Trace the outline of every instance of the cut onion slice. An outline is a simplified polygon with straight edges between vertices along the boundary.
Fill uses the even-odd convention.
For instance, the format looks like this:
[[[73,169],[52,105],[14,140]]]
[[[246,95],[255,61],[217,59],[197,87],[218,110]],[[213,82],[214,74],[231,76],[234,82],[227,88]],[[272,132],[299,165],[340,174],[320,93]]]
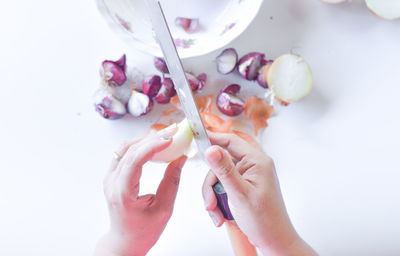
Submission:
[[[400,17],[400,0],[366,0],[366,4],[370,11],[377,16],[384,19],[389,20],[399,19]]]
[[[262,74],[267,78],[268,84],[277,99],[289,103],[299,100],[306,96],[312,89],[313,79],[311,70],[309,66],[302,57],[292,54],[286,54],[281,56],[273,62],[267,73]]]
[[[232,72],[236,67],[238,60],[238,55],[235,49],[233,48],[228,48],[221,52],[221,54],[216,57],[217,69],[218,72],[222,74],[228,74]]]
[[[187,119],[185,119],[179,123],[177,132],[172,136],[172,142],[167,148],[162,151],[157,153],[152,157],[152,161],[161,162],[171,162],[178,158],[187,152],[191,144],[193,136],[193,132]]]

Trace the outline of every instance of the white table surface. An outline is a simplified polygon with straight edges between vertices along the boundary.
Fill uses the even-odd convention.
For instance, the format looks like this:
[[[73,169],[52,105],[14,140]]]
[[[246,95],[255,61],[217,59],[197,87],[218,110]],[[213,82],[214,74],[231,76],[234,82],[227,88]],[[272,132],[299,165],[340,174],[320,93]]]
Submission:
[[[349,5],[331,6],[316,0],[266,0],[259,15],[245,32],[231,44],[241,55],[249,51],[262,51],[272,58],[291,51],[301,54],[312,66],[316,86],[307,98],[282,110],[270,121],[270,125],[261,136],[264,149],[274,158],[283,193],[291,219],[299,233],[322,255],[400,255],[400,119],[400,23],[383,21],[370,14],[363,3],[355,0]],[[101,119],[93,109],[91,97],[99,81],[98,70],[101,61],[106,58],[116,58],[126,51],[129,60],[145,73],[153,72],[152,57],[135,51],[117,39],[100,16],[93,1],[5,0],[0,9],[0,69],[1,85],[0,98],[0,255],[90,255],[99,236],[108,229],[108,216],[102,190],[102,180],[108,166],[112,151],[125,139],[143,134],[150,124],[144,120],[109,121]],[[225,229],[215,229],[204,208],[200,191],[206,169],[197,161],[190,161],[184,170],[174,214],[163,235],[148,255],[233,255]],[[246,83],[235,75],[224,77],[217,74],[212,61],[219,51],[204,56],[184,61],[185,66],[195,72],[207,72],[213,81]],[[143,191],[153,191],[162,173],[162,168],[146,168],[143,179]]]

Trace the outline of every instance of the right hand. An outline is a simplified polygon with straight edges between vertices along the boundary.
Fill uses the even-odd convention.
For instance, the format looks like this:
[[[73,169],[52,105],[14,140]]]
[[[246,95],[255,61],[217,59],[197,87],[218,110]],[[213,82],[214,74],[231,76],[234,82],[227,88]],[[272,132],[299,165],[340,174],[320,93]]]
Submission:
[[[261,250],[264,255],[317,255],[314,251],[299,237],[289,219],[281,193],[280,188],[273,161],[269,156],[265,154],[256,142],[249,143],[234,134],[209,133],[210,140],[213,145],[205,153],[206,159],[212,169],[208,174],[203,185],[203,196],[206,208],[216,226],[221,226],[224,222],[224,217],[217,205],[217,200],[212,187],[218,180],[222,183],[228,196],[230,210],[238,226],[248,238],[250,242]]]

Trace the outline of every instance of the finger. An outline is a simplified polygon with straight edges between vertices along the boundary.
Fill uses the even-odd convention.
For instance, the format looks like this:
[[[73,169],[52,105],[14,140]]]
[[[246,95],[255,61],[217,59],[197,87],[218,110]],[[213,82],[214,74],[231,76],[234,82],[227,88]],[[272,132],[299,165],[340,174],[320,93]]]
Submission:
[[[202,188],[202,193],[205,207],[207,211],[214,210],[217,206],[217,199],[214,192],[213,188],[212,188],[214,184],[216,184],[218,180],[214,173],[211,171],[209,171],[204,181]]]
[[[207,149],[205,153],[206,159],[210,166],[212,171],[217,177],[224,187],[228,195],[228,196],[233,195],[237,193],[245,193],[245,183],[243,179],[239,173],[236,169],[231,157],[230,156],[227,151],[223,149],[219,146],[212,146]]]
[[[204,202],[205,207],[208,212],[209,215],[213,222],[216,227],[220,227],[224,222],[225,219],[221,210],[219,209],[218,204],[217,198],[216,198],[214,190],[212,188],[213,186],[218,180],[214,173],[211,170],[207,175],[203,184],[202,191]]]
[[[253,146],[238,136],[233,134],[220,133],[216,133],[208,132],[208,134],[211,144],[220,146],[226,149],[231,155],[233,157],[238,160],[241,160],[247,153],[252,151],[255,147]]]
[[[140,137],[125,141],[117,150],[113,152],[114,154],[109,170],[111,172],[117,169],[116,167],[117,167],[119,162],[131,146],[136,143],[140,142],[143,138],[144,137]]]
[[[208,211],[208,213],[213,222],[216,227],[220,227],[225,221],[223,214],[219,208],[214,209],[216,210]]]
[[[138,147],[132,146],[129,148],[127,152],[121,160],[119,165],[120,171],[118,178],[122,195],[129,195],[133,197],[133,198],[137,198],[139,191],[139,181],[141,176],[142,166],[154,156],[158,152],[162,151],[170,145],[172,141],[172,136],[176,131],[176,125],[175,128],[167,129],[159,132],[154,136],[142,141]]]
[[[182,167],[183,167],[187,159],[187,156],[182,156],[176,160],[170,163],[167,168],[163,178],[157,190],[156,195],[156,204],[160,207],[164,209],[172,209],[175,201],[179,185]]]
[[[162,137],[163,133],[167,133],[171,130],[175,130],[177,126],[174,124],[172,125],[158,132],[154,131],[155,130],[151,130],[144,136],[125,141],[119,148],[119,149],[113,152],[114,156],[109,170],[112,171],[116,170],[119,162],[126,153],[131,146],[137,143],[139,144],[140,143],[148,138],[150,138],[155,136],[159,133]]]

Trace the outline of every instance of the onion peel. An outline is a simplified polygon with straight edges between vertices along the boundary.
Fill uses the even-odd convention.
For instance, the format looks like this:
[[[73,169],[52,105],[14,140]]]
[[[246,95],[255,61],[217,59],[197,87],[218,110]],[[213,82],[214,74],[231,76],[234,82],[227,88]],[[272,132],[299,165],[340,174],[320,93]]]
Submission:
[[[221,133],[229,133],[233,123],[232,119],[225,120],[214,114],[206,112],[201,112],[200,114],[203,121],[203,123],[206,129],[212,132]]]
[[[251,96],[247,101],[244,107],[244,113],[247,118],[251,121],[252,121],[254,128],[254,132],[256,136],[258,135],[258,131],[263,128],[268,126],[267,120],[272,116],[274,109],[274,108],[262,99],[256,96]]]

